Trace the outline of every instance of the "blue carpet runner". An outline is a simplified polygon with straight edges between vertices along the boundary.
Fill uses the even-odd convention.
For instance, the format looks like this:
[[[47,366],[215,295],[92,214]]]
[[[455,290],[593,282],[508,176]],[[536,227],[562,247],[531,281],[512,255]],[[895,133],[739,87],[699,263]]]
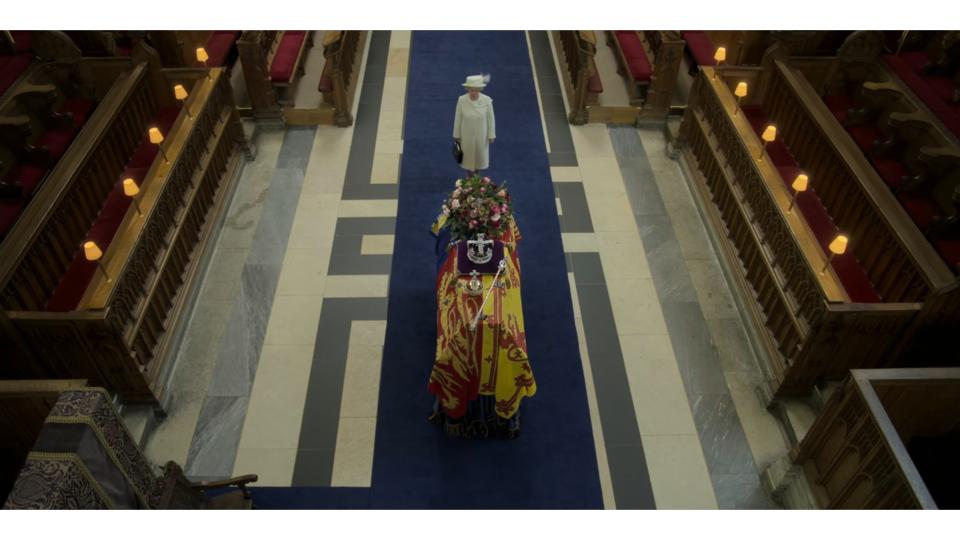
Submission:
[[[412,33],[395,244],[389,291],[388,320],[382,367],[372,484],[369,489],[301,488],[261,488],[254,497],[260,508],[495,509],[557,508],[603,508],[594,443],[554,195],[526,39],[523,32],[453,32],[427,31]],[[523,239],[520,246],[524,311],[529,353],[539,392],[525,401],[520,436],[517,440],[452,439],[426,420],[433,402],[426,388],[435,352],[436,324],[434,243],[428,229],[461,171],[451,156],[453,113],[466,75],[490,72],[492,79],[485,92],[494,99],[498,136],[491,150],[491,169],[486,173],[498,182],[508,182]]]

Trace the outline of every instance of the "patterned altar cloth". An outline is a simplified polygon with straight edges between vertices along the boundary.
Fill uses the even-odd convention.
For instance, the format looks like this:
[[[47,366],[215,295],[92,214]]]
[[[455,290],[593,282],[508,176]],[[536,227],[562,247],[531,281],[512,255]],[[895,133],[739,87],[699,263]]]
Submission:
[[[433,231],[438,237],[439,270],[436,285],[438,311],[436,355],[428,386],[429,391],[437,398],[432,422],[441,423],[445,418],[448,433],[459,436],[486,435],[501,427],[514,437],[519,427],[519,411],[522,399],[536,394],[536,385],[527,354],[521,299],[521,278],[517,245],[522,237],[513,220],[500,237],[506,267],[499,279],[500,287],[494,287],[483,309],[484,318],[472,332],[470,326],[494,280],[494,274],[482,275],[483,295],[471,295],[466,291],[470,276],[458,272],[458,257],[462,256],[456,245],[444,241],[442,219],[434,224]]]

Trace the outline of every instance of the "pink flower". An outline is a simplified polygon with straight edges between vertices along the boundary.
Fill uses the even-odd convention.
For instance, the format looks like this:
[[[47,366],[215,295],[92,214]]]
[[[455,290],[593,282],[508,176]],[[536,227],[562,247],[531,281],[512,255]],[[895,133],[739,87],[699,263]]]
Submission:
[[[491,180],[489,177],[483,177],[483,183],[488,184],[492,181]]]
[[[506,197],[506,191],[502,189],[498,192],[498,196],[502,198]]]
[[[459,197],[462,192],[462,189],[459,187],[453,191],[453,197]]]
[[[499,221],[500,217],[501,217],[499,213],[494,213],[490,218],[491,221],[495,222]]]
[[[453,199],[450,205],[452,209],[458,209],[460,206],[460,201],[457,199]]]
[[[501,213],[505,213],[509,210],[509,206],[505,203],[501,205],[500,210]]]
[[[470,217],[475,217],[477,216],[477,212],[476,210],[472,210],[470,213]]]
[[[469,223],[469,228],[473,229],[474,228],[476,227],[477,223],[477,221],[475,220],[471,220]]]
[[[486,188],[480,188],[480,193],[486,193]]]

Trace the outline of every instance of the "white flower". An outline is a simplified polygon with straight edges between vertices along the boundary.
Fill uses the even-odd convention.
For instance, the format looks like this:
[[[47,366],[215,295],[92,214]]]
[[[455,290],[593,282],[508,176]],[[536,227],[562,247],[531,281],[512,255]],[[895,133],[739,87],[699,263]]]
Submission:
[[[450,209],[445,205],[442,206],[442,211],[443,215],[448,216],[450,215]]]
[[[450,205],[452,209],[456,209],[460,207],[460,202],[458,199],[454,199],[451,203],[451,205]]]
[[[456,179],[455,186],[458,187],[458,188],[462,186],[462,181],[463,180],[459,179],[457,181]]]
[[[499,221],[500,217],[501,217],[499,213],[494,213],[490,218],[491,221],[495,222]]]

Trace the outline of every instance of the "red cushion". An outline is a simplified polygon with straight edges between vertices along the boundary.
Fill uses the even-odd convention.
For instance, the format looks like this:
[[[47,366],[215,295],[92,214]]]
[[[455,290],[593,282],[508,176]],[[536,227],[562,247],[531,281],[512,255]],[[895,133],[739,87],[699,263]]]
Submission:
[[[15,46],[17,52],[26,52],[32,50],[32,31],[11,31],[10,33],[14,40]]]
[[[631,77],[635,81],[650,81],[653,73],[653,70],[642,44],[635,32],[629,31],[622,31],[615,34],[623,52]]]
[[[58,160],[65,152],[74,138],[76,131],[71,128],[56,128],[45,131],[38,141],[38,146],[47,148],[50,153],[50,157],[54,160]]]
[[[845,122],[848,116],[850,109],[856,108],[856,102],[851,96],[843,95],[833,95],[823,97],[824,103],[841,124]]]
[[[14,168],[9,176],[9,180],[21,182],[22,186],[23,196],[28,197],[32,195],[46,174],[48,170],[28,164],[26,165],[20,165]]]
[[[284,33],[270,67],[270,80],[274,82],[290,82],[293,75],[294,64],[299,53],[301,45],[306,38],[306,32],[302,31],[289,31]]]
[[[953,103],[958,89],[955,83],[949,78],[941,76],[931,76],[924,79],[944,104],[949,104]]]
[[[956,272],[960,272],[960,240],[936,240],[934,243],[937,250],[951,268]]]
[[[716,52],[716,47],[705,31],[682,31],[681,34],[696,63],[701,66],[715,66],[717,61],[713,58]]]
[[[922,75],[924,69],[930,62],[928,55],[924,52],[920,51],[921,52],[910,52],[902,53],[898,55],[909,68],[915,73]]]
[[[91,100],[80,98],[67,98],[59,110],[60,113],[72,113],[75,127],[80,128],[87,120],[95,102]]]
[[[940,211],[933,202],[926,198],[921,196],[901,193],[897,196],[901,204],[913,220],[922,231],[926,230],[932,223],[935,218],[940,215]]]
[[[24,203],[22,200],[0,200],[0,237],[6,234],[13,225],[23,209]]]
[[[32,56],[28,54],[21,54],[21,55],[2,57],[3,61],[0,65],[0,95],[11,87],[24,72],[25,72],[32,62]]]
[[[935,113],[939,115],[948,109],[946,105],[939,96],[923,78],[912,71],[909,65],[900,58],[892,55],[884,55],[884,60],[910,89]]]
[[[869,158],[878,174],[891,189],[895,189],[899,187],[903,181],[903,177],[908,175],[908,171],[903,166],[900,162],[894,159],[883,157]]]
[[[858,146],[864,153],[868,153],[873,149],[875,145],[885,138],[884,133],[874,126],[870,125],[862,125],[847,128],[848,132]]]
[[[207,67],[221,67],[225,65],[230,52],[236,40],[236,33],[233,31],[216,31],[210,36],[205,44],[205,48],[208,54]]]

